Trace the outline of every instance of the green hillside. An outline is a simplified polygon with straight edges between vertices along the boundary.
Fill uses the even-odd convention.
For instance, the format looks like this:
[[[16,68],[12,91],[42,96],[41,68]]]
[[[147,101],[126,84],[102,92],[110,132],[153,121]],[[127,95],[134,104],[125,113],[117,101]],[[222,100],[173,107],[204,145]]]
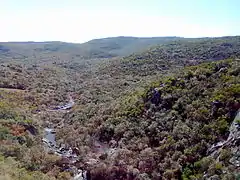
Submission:
[[[0,51],[1,53],[0,58],[31,59],[37,59],[51,56],[55,56],[61,59],[66,55],[72,58],[83,58],[87,59],[92,58],[110,58],[112,57],[129,55],[134,52],[137,52],[145,49],[148,47],[160,44],[167,42],[173,41],[181,38],[175,37],[160,37],[146,38],[128,37],[119,37],[107,38],[92,40],[88,42],[80,44],[75,43],[55,42],[14,42],[0,43]]]
[[[188,65],[195,65],[201,62],[209,61],[213,61],[220,60],[228,58],[235,58],[240,57],[240,37],[236,36],[236,37],[207,38],[193,39],[185,39],[177,40],[173,42],[169,42],[158,46],[154,46],[140,53],[135,53],[129,56],[127,56],[118,61],[114,61],[107,66],[106,71],[109,69],[115,69],[114,73],[122,74],[140,75],[144,76],[148,75],[152,75],[156,74],[161,71],[171,69],[172,66],[177,67],[182,67]]]
[[[239,57],[240,37],[232,37],[188,39],[180,39],[176,37],[158,38],[137,38],[127,37],[109,38],[91,41],[84,44],[75,44],[59,42],[27,43],[1,43],[0,52],[0,179],[53,179],[70,180],[76,173],[76,168],[86,170],[93,180],[137,180],[182,179],[186,180],[205,179],[217,179],[234,180],[239,178],[239,119],[235,118],[240,105],[239,74],[240,70]],[[62,157],[54,150],[47,152],[46,147],[42,141],[45,127],[52,127],[56,132],[56,143],[77,150],[77,162],[69,162],[70,157]],[[75,101],[73,107],[66,110],[58,109],[71,101]],[[148,48],[153,42],[161,45]],[[129,55],[120,58],[125,53]],[[142,48],[143,52],[136,52]]]
[[[236,155],[237,145],[233,146],[229,145],[222,149],[217,154],[218,159],[207,154],[208,149],[214,144],[228,138],[230,126],[240,105],[240,100],[239,61],[226,60],[225,61],[205,63],[197,66],[188,67],[176,74],[163,78],[159,75],[159,79],[143,90],[134,92],[128,96],[123,97],[122,101],[116,109],[116,114],[105,122],[99,127],[100,139],[109,140],[113,137],[118,142],[123,142],[125,148],[123,153],[127,154],[119,157],[118,161],[123,161],[134,167],[138,167],[139,173],[148,173],[144,176],[150,179],[181,179],[202,179],[205,172],[210,176],[216,176],[221,179],[231,178],[235,179],[233,174],[238,172],[239,168],[233,166],[229,161],[231,157]],[[218,101],[221,106],[215,106],[214,101]],[[158,94],[154,93],[153,88],[157,88]]]
[[[211,59],[218,59],[227,58],[228,54],[236,54],[236,49],[239,48],[239,36],[234,37],[208,38],[191,38],[169,37],[155,37],[149,38],[127,37],[117,37],[98,39],[92,40],[88,42],[80,44],[60,42],[18,42],[0,43],[1,59],[5,58],[24,59],[32,59],[32,60],[57,57],[59,59],[63,59],[64,57],[81,59],[102,58],[108,58],[120,56],[126,56],[136,52],[140,52],[152,47],[149,53],[143,53],[145,57],[143,59],[147,56],[159,56],[156,58],[169,59],[181,59],[192,58],[189,60],[194,60],[201,55],[201,59],[209,60],[209,54],[204,53],[204,49],[211,53]],[[195,48],[195,50],[189,52],[187,48]],[[219,53],[226,49],[225,54]],[[229,52],[230,49],[234,52]],[[155,47],[157,45],[161,46]]]
[[[158,61],[164,60],[173,61],[177,61],[177,64],[182,65],[189,63],[193,64],[199,62],[215,60],[220,60],[228,58],[240,57],[240,50],[239,52],[240,44],[240,37],[225,37],[221,38],[210,38],[186,40],[181,40],[165,44],[159,46],[153,47],[148,50],[138,54],[134,54],[125,58],[126,67],[132,67],[127,62],[146,65],[147,64],[151,65],[155,64],[156,65],[160,63]]]

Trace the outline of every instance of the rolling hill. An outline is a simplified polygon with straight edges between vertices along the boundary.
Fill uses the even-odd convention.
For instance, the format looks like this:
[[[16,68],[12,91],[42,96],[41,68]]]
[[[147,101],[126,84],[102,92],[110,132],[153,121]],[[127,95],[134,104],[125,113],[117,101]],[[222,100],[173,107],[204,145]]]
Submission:
[[[162,70],[166,70],[171,68],[172,66],[177,67],[182,67],[188,65],[194,65],[202,62],[209,61],[213,61],[225,59],[230,58],[235,58],[240,57],[240,36],[234,37],[207,38],[191,39],[183,39],[177,40],[160,45],[152,47],[139,53],[139,52],[126,56],[122,58],[117,61],[112,61],[112,63],[109,63],[105,70],[110,69],[114,69],[113,73],[120,74],[142,75],[144,76],[158,73]]]
[[[1,58],[14,57],[15,59],[22,58],[34,57],[38,55],[47,56],[51,53],[52,55],[59,56],[68,54],[73,57],[86,58],[84,59],[95,58],[108,58],[112,57],[129,55],[134,52],[137,52],[143,50],[148,47],[155,45],[161,44],[166,42],[173,41],[181,38],[175,37],[160,37],[148,38],[126,37],[113,37],[111,38],[96,39],[85,43],[79,44],[74,43],[56,42],[12,42],[0,43]]]

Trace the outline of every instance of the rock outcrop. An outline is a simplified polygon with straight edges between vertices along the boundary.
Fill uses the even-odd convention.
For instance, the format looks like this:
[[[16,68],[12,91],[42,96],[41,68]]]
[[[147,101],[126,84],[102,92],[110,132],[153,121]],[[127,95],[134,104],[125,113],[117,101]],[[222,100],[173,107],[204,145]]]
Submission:
[[[229,134],[228,139],[222,142],[219,142],[211,147],[208,151],[209,158],[210,157],[211,157],[217,161],[215,162],[220,162],[221,159],[223,155],[222,155],[224,151],[229,153],[228,163],[231,164],[232,168],[232,170],[224,170],[225,172],[225,174],[230,173],[236,174],[240,172],[240,110],[238,110],[236,114],[235,118],[231,125],[229,129]],[[212,177],[210,176],[209,178],[209,174],[205,174],[205,179],[217,179],[217,177],[216,176]]]

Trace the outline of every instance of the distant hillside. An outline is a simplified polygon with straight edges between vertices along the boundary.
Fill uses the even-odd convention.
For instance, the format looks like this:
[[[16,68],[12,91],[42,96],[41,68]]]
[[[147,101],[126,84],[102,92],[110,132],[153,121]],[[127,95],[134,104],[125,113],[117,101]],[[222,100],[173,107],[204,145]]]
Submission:
[[[16,59],[25,59],[25,58],[42,56],[46,57],[50,55],[55,56],[71,55],[73,57],[89,59],[94,58],[108,58],[112,57],[129,55],[132,53],[140,51],[155,45],[161,44],[179,39],[181,38],[176,37],[158,37],[148,38],[126,37],[114,37],[110,38],[97,39],[84,43],[80,44],[60,42],[55,41],[53,42],[11,42],[3,43],[5,42],[0,43],[0,58],[6,58],[10,57]]]
[[[83,44],[82,45],[83,49],[87,50],[88,51],[90,56],[93,57],[104,57],[104,58],[108,57],[125,56],[135,52],[139,52],[146,49],[151,47],[152,46],[163,44],[169,42],[171,42],[176,40],[183,39],[184,38],[176,37],[156,37],[146,38],[130,37],[126,37],[122,36],[120,37],[114,37],[99,39],[92,40]]]
[[[234,37],[229,37],[209,38],[205,38],[189,39],[179,40],[154,47],[150,48],[149,50],[142,53],[138,55],[136,55],[137,58],[144,59],[149,59],[150,57],[159,59],[163,59],[174,60],[178,59],[187,60],[185,59],[192,60],[219,60],[227,58],[233,56],[239,56],[240,54],[239,50],[240,46],[240,39],[239,35]]]
[[[129,56],[123,58],[120,62],[121,65],[118,64],[113,66],[119,66],[117,70],[125,73],[144,74],[153,74],[157,71],[168,68],[170,64],[174,64],[177,66],[183,66],[191,64],[193,65],[203,61],[220,60],[229,58],[233,58],[240,57],[240,36],[230,37],[210,38],[188,39],[183,39],[153,47],[141,53],[135,53]]]
[[[73,56],[81,56],[77,53],[79,52],[79,44],[66,43],[62,42],[6,42],[4,43],[0,43],[0,60],[5,60],[9,58],[12,59],[20,60],[24,59],[28,59],[40,61],[45,58],[53,57],[64,58],[64,56],[68,55]]]
[[[142,59],[149,59],[149,57],[172,60],[175,59],[190,59],[199,60],[199,57],[204,60],[209,59],[223,59],[228,57],[233,54],[238,54],[240,36],[232,37],[208,38],[192,38],[170,37],[155,37],[149,38],[127,37],[122,36],[120,37],[115,37],[96,39],[81,44],[60,42],[55,41],[51,42],[14,42],[0,43],[0,60],[8,58],[15,59],[27,59],[36,60],[55,58],[58,60],[71,59],[81,59],[104,58],[109,58],[123,56],[128,56],[133,53],[139,53],[149,48],[148,52],[143,52],[142,54],[132,55]]]

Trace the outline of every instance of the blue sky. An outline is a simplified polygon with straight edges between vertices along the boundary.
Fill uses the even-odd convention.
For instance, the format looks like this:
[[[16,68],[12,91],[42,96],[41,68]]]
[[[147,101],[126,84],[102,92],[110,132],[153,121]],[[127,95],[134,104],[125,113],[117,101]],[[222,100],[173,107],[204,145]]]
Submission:
[[[240,0],[146,0],[0,0],[0,18],[1,26],[0,41],[49,41],[84,42],[96,38],[119,36],[139,36],[143,37],[162,36],[172,36],[195,37],[240,35]]]

